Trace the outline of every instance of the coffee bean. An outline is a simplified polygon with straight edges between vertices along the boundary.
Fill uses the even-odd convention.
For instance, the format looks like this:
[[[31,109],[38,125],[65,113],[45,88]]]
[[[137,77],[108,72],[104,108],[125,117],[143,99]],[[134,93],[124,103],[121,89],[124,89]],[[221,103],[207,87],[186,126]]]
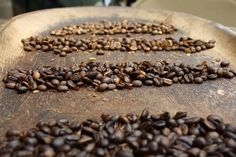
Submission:
[[[207,76],[209,78],[207,79],[213,80],[217,78],[218,77],[217,74],[211,74]]]
[[[52,79],[51,83],[56,86],[58,86],[60,84],[59,80],[55,79]]]
[[[205,129],[210,130],[208,131],[215,130],[216,129],[215,125],[211,123],[211,122],[207,120],[204,120],[202,121],[202,125]]]
[[[63,146],[65,142],[64,138],[60,137],[55,138],[52,142],[52,146],[56,148],[58,148],[62,146],[62,144]]]
[[[141,87],[142,85],[142,81],[138,80],[134,80],[133,82],[132,80],[132,85],[135,87]]]
[[[227,60],[225,60],[221,62],[220,65],[222,67],[226,67],[230,65],[230,62]]]
[[[149,86],[153,85],[153,81],[151,80],[145,80],[144,83],[145,85]]]
[[[39,79],[41,75],[40,75],[39,71],[35,70],[34,72],[33,70],[32,76],[34,80],[38,80]]]
[[[18,93],[26,93],[28,90],[29,89],[25,86],[20,86],[18,89]]]
[[[127,150],[121,150],[116,153],[116,157],[134,157],[133,153],[131,151]]]
[[[59,92],[66,92],[70,89],[65,85],[59,85],[57,89]]]
[[[8,130],[6,133],[6,136],[11,138],[12,137],[18,137],[22,134],[21,133],[19,130],[13,129],[12,130]]]
[[[6,85],[6,88],[13,89],[16,87],[16,83],[12,82],[8,82],[10,83],[6,83],[5,87]]]
[[[224,73],[223,71],[223,75],[228,78],[233,78],[234,76],[234,74],[232,72],[226,71]]]
[[[39,85],[38,88],[40,91],[44,91],[47,90],[47,86],[45,85]]]
[[[112,90],[116,88],[116,85],[114,84],[108,84],[107,89]]]
[[[96,55],[97,54],[98,55],[102,55],[106,54],[102,51],[97,51]]]
[[[108,84],[107,83],[103,83],[99,86],[98,90],[102,92],[103,91],[104,91],[108,88]]]
[[[174,67],[165,61],[161,62],[151,62],[145,61],[140,63],[130,62],[120,64],[110,63],[89,62],[85,63],[82,62],[78,65],[71,67],[56,67],[50,66],[39,68],[36,70],[24,70],[14,69],[9,72],[3,81],[6,87],[11,89],[15,89],[19,91],[19,93],[23,93],[29,90],[33,91],[35,93],[37,88],[40,90],[55,89],[58,91],[68,91],[70,89],[78,90],[82,87],[91,87],[96,88],[100,91],[119,89],[132,89],[132,87],[141,87],[143,83],[148,86],[154,85],[158,87],[164,86],[169,86],[175,83],[196,83],[200,84],[204,81],[217,79],[218,77],[229,78],[235,77],[232,69],[226,68],[221,68],[214,66],[206,65],[203,63],[195,66],[193,65],[188,65],[173,63]],[[35,76],[30,76],[34,74]]]
[[[223,119],[216,115],[209,115],[206,119],[198,117],[187,117],[187,112],[177,112],[172,118],[168,111],[158,115],[153,115],[147,110],[143,110],[141,115],[131,114],[125,116],[102,114],[102,121],[98,121],[91,119],[86,120],[80,123],[76,122],[72,123],[66,119],[54,120],[47,122],[39,122],[33,129],[29,129],[26,134],[16,130],[12,130],[8,131],[1,147],[0,152],[0,156],[6,156],[4,155],[12,156],[12,154],[19,156],[47,156],[51,157],[56,156],[106,156],[104,155],[129,157],[136,156],[166,156],[167,151],[170,156],[176,156],[176,152],[180,156],[196,156],[205,157],[210,154],[216,156],[231,156],[235,154],[236,140],[236,127],[231,124],[224,124]],[[224,130],[212,129],[213,125],[218,125],[222,124],[226,126]]]
[[[173,118],[174,119],[179,119],[183,118],[187,116],[187,112],[177,112]]]
[[[164,85],[169,86],[173,84],[173,81],[171,79],[163,78],[163,81]]]
[[[203,79],[200,77],[195,77],[194,80],[194,82],[199,84],[203,83]]]

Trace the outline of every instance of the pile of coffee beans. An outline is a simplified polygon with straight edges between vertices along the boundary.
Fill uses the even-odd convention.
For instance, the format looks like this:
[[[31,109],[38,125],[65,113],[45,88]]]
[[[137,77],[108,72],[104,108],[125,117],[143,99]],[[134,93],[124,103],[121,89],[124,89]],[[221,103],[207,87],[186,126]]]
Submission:
[[[169,86],[175,83],[195,83],[200,84],[207,80],[213,80],[219,78],[232,78],[236,76],[236,71],[231,69],[228,67],[230,63],[227,61],[223,61],[220,63],[211,64],[206,62],[196,65],[187,65],[183,63],[169,63],[166,61],[161,61],[153,62],[145,61],[138,63],[134,62],[118,63],[103,63],[90,61],[86,63],[83,62],[78,65],[71,67],[57,67],[47,66],[42,68],[38,68],[30,70],[14,69],[8,72],[7,76],[3,80],[7,88],[16,90],[20,93],[24,93],[30,90],[34,92],[43,91],[50,89],[55,89],[61,92],[65,92],[71,89],[77,90],[82,87],[93,87],[100,91],[119,89],[129,89],[133,87],[141,87],[142,85],[151,86]]]
[[[236,125],[225,123],[221,117],[216,115],[210,115],[205,118],[194,116],[189,117],[186,112],[177,112],[173,117],[167,112],[160,114],[150,114],[148,110],[144,110],[140,115],[132,113],[125,116],[103,114],[101,117],[102,121],[98,121],[93,119],[88,119],[82,122],[71,122],[66,119],[55,120],[51,120],[47,122],[40,122],[34,127],[25,132],[21,132],[18,130],[9,130],[6,134],[5,140],[1,142],[0,153],[0,157],[236,157]]]
[[[182,37],[177,40],[170,37],[162,39],[153,39],[149,40],[141,37],[134,38],[118,37],[114,38],[110,36],[103,37],[99,37],[93,36],[95,37],[81,38],[66,37],[56,38],[47,36],[45,37],[31,37],[27,39],[22,39],[24,50],[28,51],[32,51],[41,50],[44,52],[52,51],[56,54],[58,54],[61,56],[66,56],[66,54],[78,51],[96,50],[123,51],[129,52],[130,51],[139,51],[143,52],[156,51],[183,51],[186,53],[194,53],[199,52],[203,50],[209,49],[214,47],[215,41],[211,40],[206,42],[199,40],[195,40],[189,37]]]
[[[169,24],[165,23],[156,24],[154,23],[136,22],[132,22],[127,20],[117,21],[106,21],[102,21],[87,23],[82,23],[77,25],[73,25],[65,26],[61,28],[51,31],[51,35],[56,36],[74,35],[89,34],[105,35],[122,34],[127,34],[127,35],[132,33],[139,34],[137,33],[147,34],[158,35],[167,34],[171,34],[178,30],[173,26]]]

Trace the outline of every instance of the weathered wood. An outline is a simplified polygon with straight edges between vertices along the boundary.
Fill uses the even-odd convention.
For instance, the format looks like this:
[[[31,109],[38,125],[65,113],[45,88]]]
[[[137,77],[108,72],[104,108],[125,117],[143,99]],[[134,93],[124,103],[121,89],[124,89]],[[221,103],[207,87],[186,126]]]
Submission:
[[[1,27],[0,32],[0,68],[1,66],[0,76],[1,80],[8,70],[15,67],[20,67],[25,69],[45,65],[53,65],[68,66],[81,61],[85,61],[90,57],[96,57],[98,61],[110,61],[114,62],[137,61],[149,60],[152,61],[166,59],[177,62],[184,61],[188,63],[198,63],[206,59],[213,60],[217,58],[224,58],[230,60],[233,67],[236,67],[236,35],[229,31],[225,27],[200,18],[185,14],[166,11],[152,10],[144,10],[125,8],[71,8],[47,10],[35,12],[15,17]],[[153,112],[169,111],[173,113],[180,110],[187,111],[192,114],[205,117],[209,113],[222,115],[226,121],[235,123],[236,117],[236,78],[230,80],[222,79],[206,82],[200,85],[188,84],[176,84],[170,87],[143,87],[130,90],[112,91],[101,93],[86,89],[82,89],[78,91],[71,91],[67,93],[60,93],[49,91],[34,94],[30,92],[26,94],[20,95],[12,90],[5,89],[3,83],[0,83],[0,138],[5,130],[15,127],[21,129],[25,129],[33,125],[38,121],[53,118],[59,118],[84,119],[88,117],[98,117],[102,113],[113,113],[124,114],[128,112],[140,112],[145,108],[149,109]],[[130,54],[122,52],[112,52],[103,56],[96,56],[96,53],[74,53],[64,58],[61,58],[51,53],[37,53],[23,52],[20,40],[29,36],[47,32],[53,28],[59,27],[67,23],[74,23],[104,19],[118,19],[123,18],[134,20],[161,21],[166,21],[176,26],[180,31],[172,36],[175,37],[185,35],[205,40],[216,39],[216,47],[212,49],[195,54],[189,56],[181,52],[153,52],[145,54],[142,53]]]

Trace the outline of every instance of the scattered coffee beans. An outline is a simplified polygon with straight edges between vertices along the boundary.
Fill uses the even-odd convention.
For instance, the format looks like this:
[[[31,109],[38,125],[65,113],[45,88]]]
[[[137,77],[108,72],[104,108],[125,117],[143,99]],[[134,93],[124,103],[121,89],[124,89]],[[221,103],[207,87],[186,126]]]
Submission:
[[[129,89],[133,87],[141,87],[142,85],[151,86],[169,86],[175,83],[193,83],[200,84],[207,80],[213,80],[219,78],[232,78],[236,76],[234,70],[231,69],[224,64],[208,64],[206,61],[197,65],[189,65],[174,63],[169,63],[165,61],[150,62],[146,61],[138,63],[137,62],[117,63],[104,63],[89,61],[91,62],[83,63],[83,62],[76,66],[70,67],[56,67],[48,66],[30,70],[14,69],[8,72],[7,76],[3,80],[5,84],[6,88],[17,90],[20,93],[24,93],[29,90],[34,91],[44,91],[48,89],[53,89],[62,92],[66,92],[69,90],[77,90],[82,87],[93,87],[101,92],[106,90],[121,89]],[[229,66],[228,62],[227,66]]]
[[[122,51],[128,51],[126,52],[135,51],[147,52],[154,51],[178,51],[176,50],[182,51],[186,53],[194,53],[199,52],[203,50],[209,49],[214,47],[215,41],[209,40],[211,41],[206,42],[199,40],[195,40],[189,37],[182,37],[177,40],[170,37],[162,39],[153,39],[149,40],[141,37],[130,38],[122,37],[116,37],[114,38],[110,36],[102,37],[95,37],[97,36],[92,37],[84,38],[62,37],[57,38],[48,36],[44,37],[31,37],[27,39],[23,39],[22,42],[24,46],[24,50],[28,51],[32,51],[41,50],[44,52],[54,52],[55,54],[59,54],[59,56],[63,57],[70,53],[78,51],[95,50],[97,51],[96,55],[103,55],[104,51],[113,51],[117,50]],[[198,52],[196,50],[198,46]]]
[[[125,34],[130,35],[131,33],[135,33],[150,34],[154,35],[171,34],[178,30],[173,26],[166,23],[162,23],[158,24],[154,23],[136,22],[132,22],[127,20],[117,21],[107,21],[103,20],[103,21],[94,22],[90,23],[82,23],[77,25],[73,25],[65,26],[61,28],[51,31],[51,35],[56,36],[74,35],[89,34],[106,35],[121,34]]]
[[[14,129],[7,131],[5,138],[1,143],[0,148],[0,156],[3,157],[86,157],[236,157],[236,126],[224,122],[222,118],[216,115],[210,115],[206,118],[198,117],[189,117],[186,112],[177,112],[173,117],[167,112],[160,114],[150,114],[148,110],[144,110],[140,115],[134,113],[125,115],[113,115],[105,114],[101,115],[101,121],[94,120],[90,119],[80,122],[75,121],[71,122],[66,119],[54,120],[46,122],[40,122],[34,127],[25,132],[21,132]]]

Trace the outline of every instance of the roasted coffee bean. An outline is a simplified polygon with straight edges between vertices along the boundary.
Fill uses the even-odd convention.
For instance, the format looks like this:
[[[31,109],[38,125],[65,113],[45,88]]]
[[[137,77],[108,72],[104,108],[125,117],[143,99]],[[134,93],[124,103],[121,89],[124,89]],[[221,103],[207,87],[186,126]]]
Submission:
[[[136,80],[132,81],[133,88],[134,87],[141,87],[142,85],[142,81],[138,80]]]
[[[206,119],[198,117],[188,117],[186,112],[177,112],[173,117],[167,112],[157,115],[153,115],[147,110],[143,110],[141,114],[137,115],[133,113],[125,116],[102,114],[102,121],[98,121],[89,119],[80,123],[77,122],[71,123],[66,119],[55,120],[47,122],[40,122],[26,133],[15,130],[8,131],[0,146],[0,156],[30,156],[43,156],[47,157],[62,156],[101,156],[122,157],[145,156],[166,156],[168,152],[168,156],[197,156],[201,157],[212,156],[234,156],[236,153],[236,127],[231,124],[225,124],[222,118],[216,115],[209,115]],[[227,126],[220,130],[213,126],[220,125]]]
[[[116,88],[116,85],[114,84],[108,84],[107,89],[112,90]]]
[[[97,51],[96,55],[97,54],[98,55],[102,55],[106,54],[102,51]]]
[[[173,84],[173,81],[171,79],[163,78],[163,84],[167,86],[169,86]]]
[[[70,89],[65,85],[59,85],[57,89],[59,92],[66,92]]]
[[[99,86],[98,90],[102,92],[103,91],[104,91],[108,88],[108,84],[107,83],[103,83]]]
[[[10,83],[6,83],[5,87],[6,85],[6,88],[13,89],[16,87],[16,83],[12,82],[8,82]]]
[[[146,80],[145,79],[144,84],[148,86],[152,86],[153,85],[153,81],[151,80]]]
[[[47,90],[47,86],[45,85],[39,85],[38,88],[38,90],[43,91]]]
[[[117,152],[115,157],[134,157],[133,153],[131,151],[127,150],[121,150]]]
[[[140,50],[147,52],[152,51],[160,51],[165,50],[169,51],[178,50],[183,51],[186,53],[192,53],[199,52],[203,50],[213,48],[215,43],[211,43],[193,39],[189,38],[180,38],[177,40],[172,38],[154,39],[147,40],[147,39],[140,37],[133,37],[129,38],[125,37],[121,37],[101,36],[99,37],[95,36],[81,39],[72,37],[63,37],[63,40],[60,41],[61,44],[58,47],[58,42],[55,42],[55,39],[61,39],[56,37],[50,37],[52,36],[46,38],[42,36],[43,37],[32,37],[25,40],[27,42],[22,42],[25,50],[28,51],[42,50],[43,52],[47,52],[51,51],[55,54],[59,54],[59,56],[64,57],[69,53],[80,50],[84,51],[89,50],[96,50],[98,55],[104,55],[104,50],[109,50],[113,51],[118,50],[124,51],[129,50],[133,52]],[[201,48],[195,48],[197,41],[201,43]],[[33,42],[37,42],[37,45],[33,44],[30,45],[28,41]]]
[[[33,71],[32,75],[33,79],[38,80],[40,77],[41,76],[39,72],[37,71]]]
[[[24,86],[20,86],[18,89],[18,93],[26,93],[28,91],[28,87]]]
[[[207,77],[211,80],[216,79],[218,77],[217,74],[209,74]]]
[[[40,90],[55,89],[58,91],[67,91],[72,89],[77,90],[82,87],[92,87],[97,89],[97,91],[101,91],[117,89],[130,89],[133,87],[150,86],[154,85],[158,87],[165,86],[169,86],[175,83],[196,83],[200,84],[204,81],[217,79],[218,77],[229,78],[233,78],[234,74],[230,68],[222,68],[214,66],[209,66],[204,63],[196,65],[188,65],[173,63],[174,67],[165,61],[150,62],[146,61],[138,63],[136,62],[129,62],[120,64],[108,63],[91,62],[84,63],[82,62],[78,65],[71,67],[56,67],[48,66],[31,70],[23,70],[15,69],[11,70],[3,80],[7,88],[18,90],[19,93],[23,93],[28,90],[35,91],[36,89]],[[32,72],[40,75],[40,78],[37,76],[33,76],[40,79],[32,79]],[[180,74],[181,71],[184,74]]]
[[[204,80],[200,77],[195,77],[194,80],[194,82],[199,84],[203,83]]]
[[[225,60],[220,63],[221,67],[226,67],[230,65],[230,62],[227,60]]]

